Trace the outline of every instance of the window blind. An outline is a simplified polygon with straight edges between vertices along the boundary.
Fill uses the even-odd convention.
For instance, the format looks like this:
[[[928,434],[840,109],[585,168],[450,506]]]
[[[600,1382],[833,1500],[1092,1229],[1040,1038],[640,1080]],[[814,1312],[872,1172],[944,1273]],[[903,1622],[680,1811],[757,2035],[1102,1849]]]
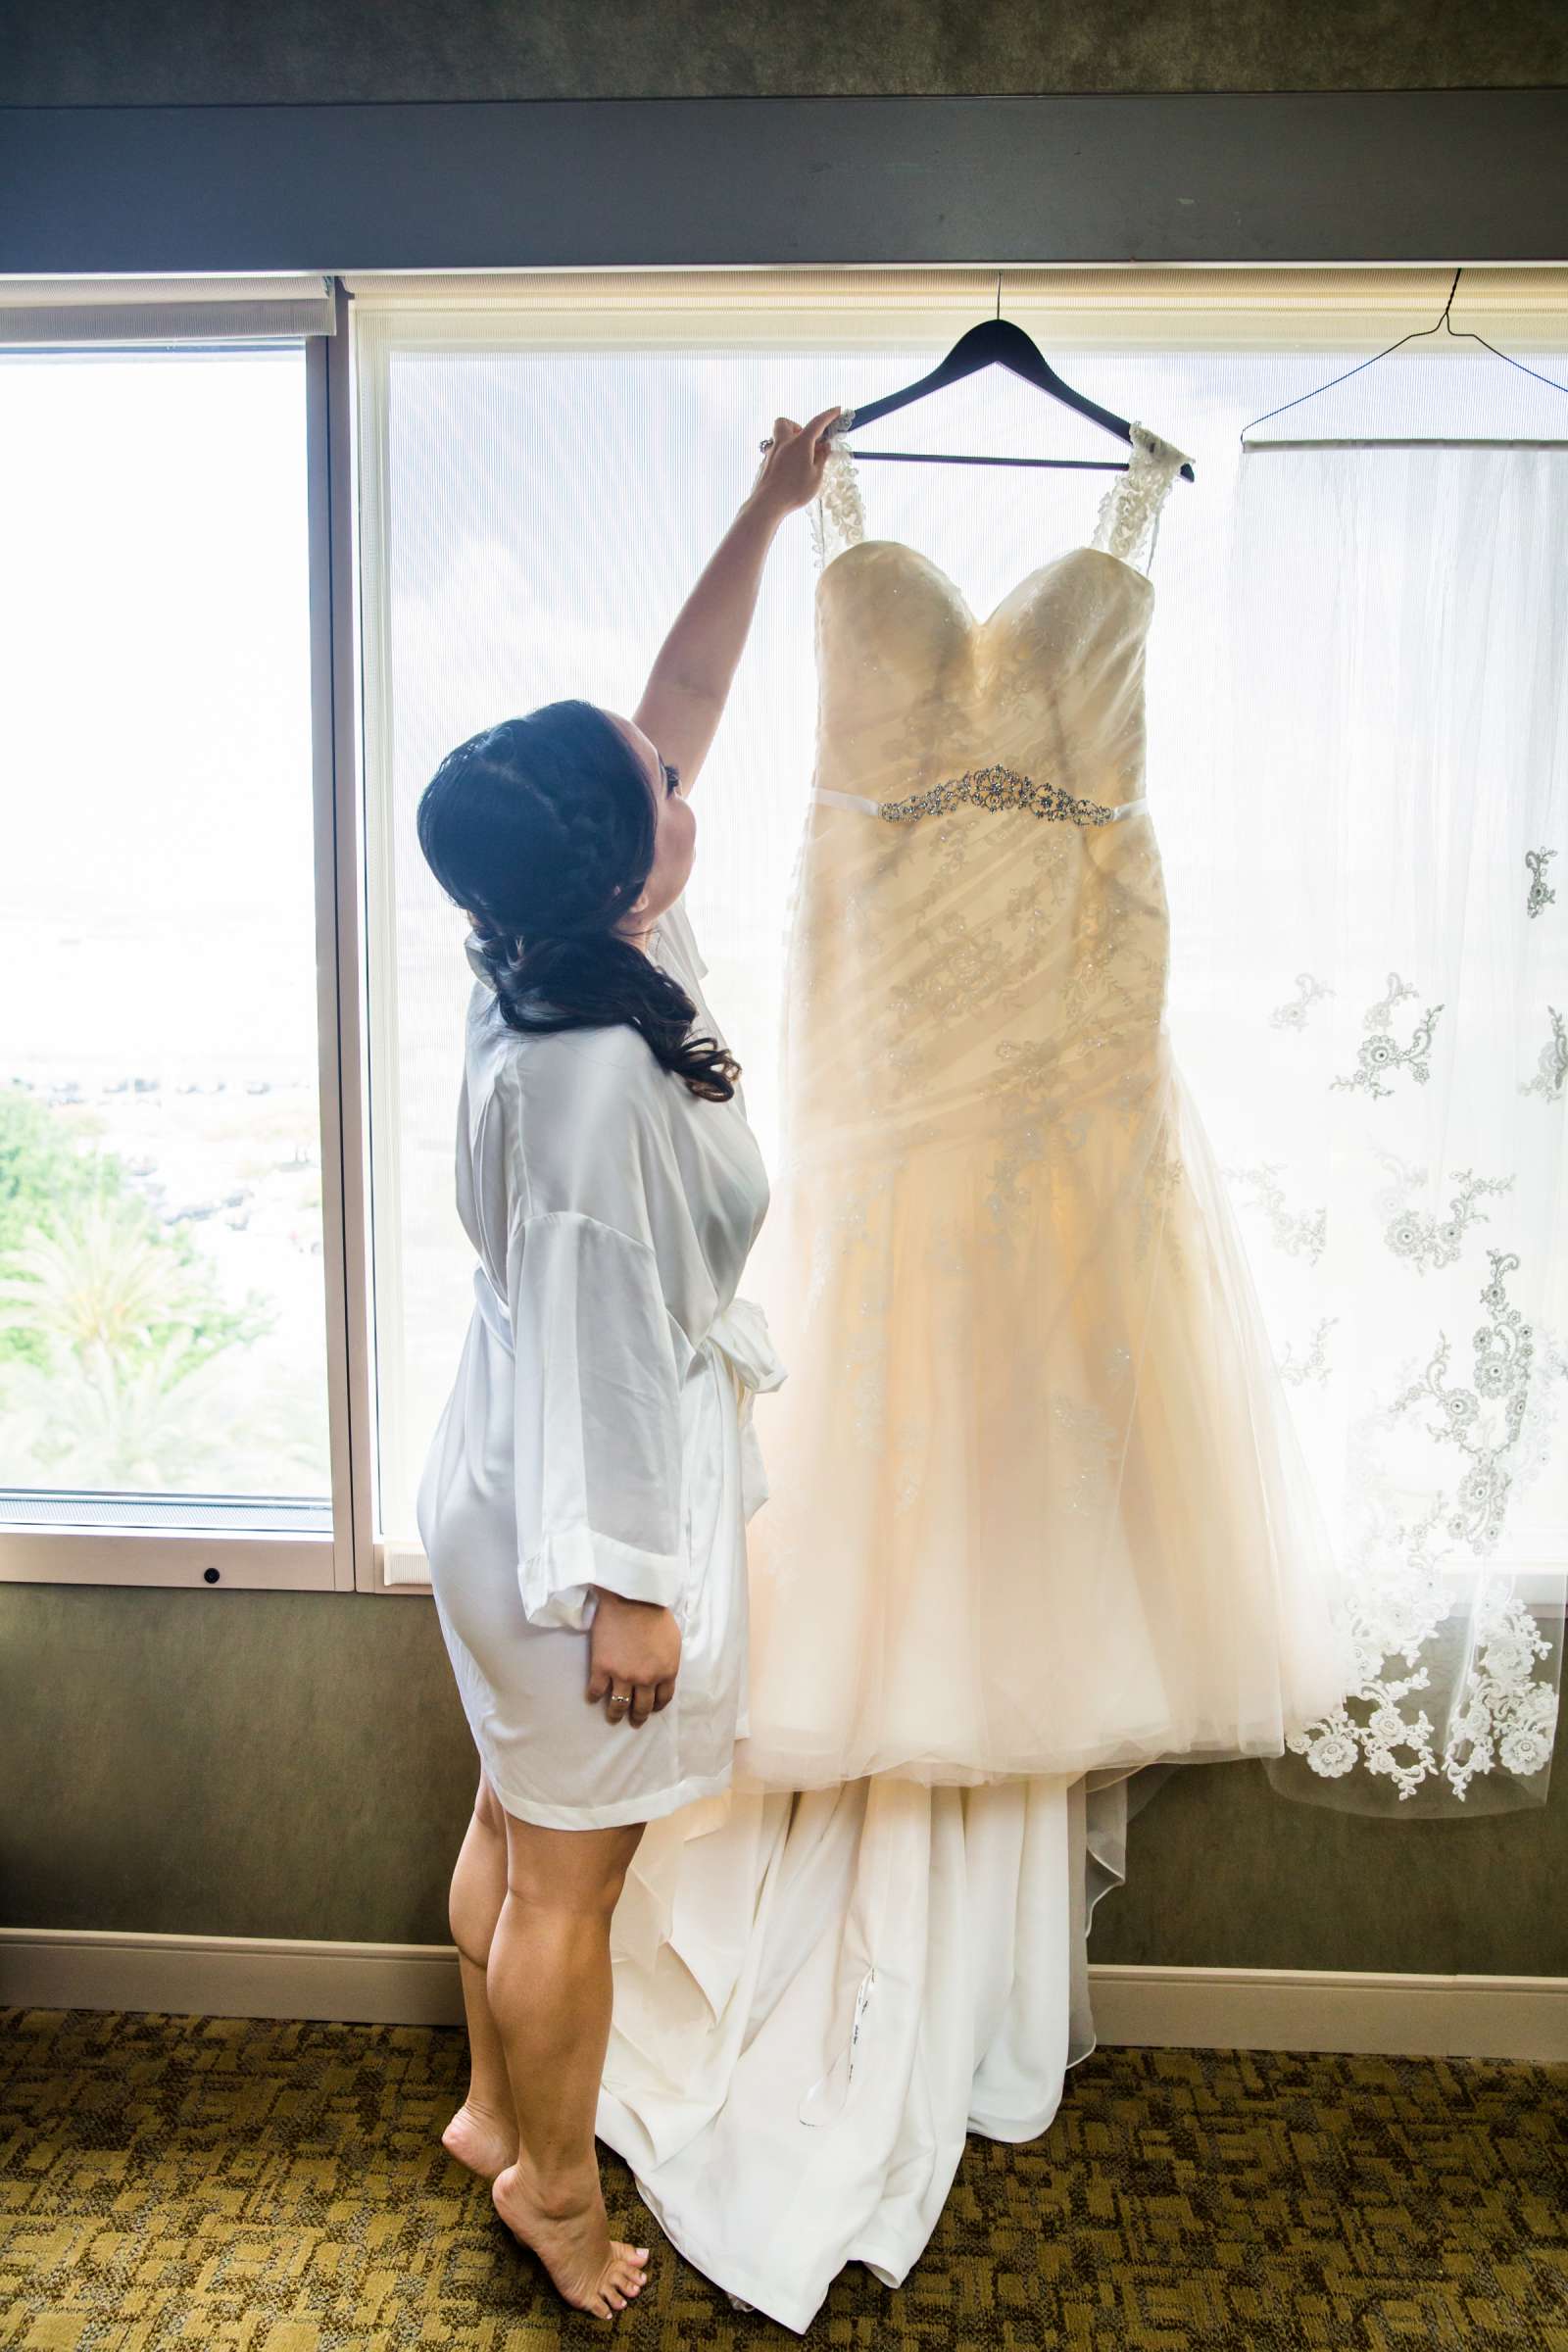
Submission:
[[[19,348],[107,343],[155,345],[177,342],[255,342],[334,332],[333,281],[328,275],[313,272],[273,276],[220,276],[0,277],[0,347]]]
[[[457,338],[482,339],[500,322],[510,338],[575,348],[623,344],[692,348],[719,338],[729,347],[907,346],[948,340],[997,307],[999,271],[994,268],[907,270],[845,268],[613,271],[530,270],[503,272],[344,273],[359,318],[396,318],[402,346],[422,315],[437,322],[443,348]],[[1003,268],[1001,310],[1053,348],[1249,349],[1340,349],[1373,343],[1435,324],[1447,300],[1457,263],[1416,268]],[[1464,269],[1451,322],[1516,348],[1558,349],[1568,318],[1568,266]]]

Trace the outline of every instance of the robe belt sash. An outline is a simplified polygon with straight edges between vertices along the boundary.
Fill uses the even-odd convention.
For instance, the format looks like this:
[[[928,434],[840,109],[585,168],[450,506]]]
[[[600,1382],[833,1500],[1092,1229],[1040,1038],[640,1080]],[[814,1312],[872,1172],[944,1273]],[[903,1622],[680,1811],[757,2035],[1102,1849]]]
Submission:
[[[743,1509],[748,1520],[767,1495],[765,1469],[752,1415],[756,1394],[777,1389],[786,1377],[786,1369],[773,1347],[761,1308],[738,1295],[716,1317],[695,1351],[706,1360],[713,1379],[732,1383],[738,1405]],[[477,1310],[486,1326],[510,1355],[514,1349],[508,1305],[481,1264],[474,1265],[473,1288]]]

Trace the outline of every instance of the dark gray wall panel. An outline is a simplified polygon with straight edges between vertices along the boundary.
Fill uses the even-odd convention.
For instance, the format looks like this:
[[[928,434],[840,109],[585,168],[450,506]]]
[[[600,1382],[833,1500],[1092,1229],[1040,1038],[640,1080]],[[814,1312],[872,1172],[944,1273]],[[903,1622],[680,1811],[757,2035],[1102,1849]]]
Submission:
[[[1568,1974],[1568,1739],[1559,1735],[1551,1795],[1545,1808],[1482,1818],[1370,1820],[1285,1799],[1273,1792],[1259,1764],[1188,1767],[1173,1775],[1130,1826],[1128,1885],[1101,1907],[1091,1947],[1094,1959],[1145,1964],[1540,1976]]]
[[[341,1595],[91,1587],[0,1586],[0,1857],[5,1924],[402,1941],[447,1941],[446,1888],[478,1777],[431,1602]]]
[[[612,101],[339,107],[12,109],[0,114],[0,272],[63,273],[701,266],[1560,261],[1564,257],[1568,90],[1387,94]]]
[[[834,0],[12,0],[0,17],[0,93],[18,102],[72,105],[658,96],[1373,89],[1544,85],[1568,80],[1568,18],[1558,0],[1439,0],[1417,10],[1401,0],[1253,0],[1245,8],[1195,0],[1102,0],[1092,7],[1042,6],[1041,0],[882,0],[872,9]]]
[[[428,1599],[0,1585],[0,1921],[13,1926],[444,1943],[447,1885],[476,1786],[477,1766]],[[1096,1959],[1160,1964],[1568,1975],[1568,1739],[1563,1740],[1549,1806],[1515,1815],[1418,1823],[1341,1816],[1276,1796],[1254,1764],[1184,1768],[1159,1789],[1129,1831],[1129,1884],[1100,1906],[1091,1948]]]

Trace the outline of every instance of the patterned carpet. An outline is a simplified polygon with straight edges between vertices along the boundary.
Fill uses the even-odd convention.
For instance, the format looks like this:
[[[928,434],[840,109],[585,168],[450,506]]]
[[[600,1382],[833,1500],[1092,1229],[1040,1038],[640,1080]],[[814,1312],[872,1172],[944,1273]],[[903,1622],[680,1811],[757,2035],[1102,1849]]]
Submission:
[[[1395,2352],[1534,2346],[1568,2352],[1568,2069],[1499,2063],[1101,2049],[1071,2073],[1059,2117],[1042,2141],[1016,2148],[972,2138],[936,2237],[903,2290],[886,2291],[857,2266],[842,2275],[807,2338],[743,2315],[665,2245],[618,2160],[605,2160],[612,2223],[655,2247],[650,2287],[614,2325],[615,2339],[642,2352],[806,2345],[881,2352]],[[36,2010],[0,2011],[0,2348],[12,2352],[548,2352],[606,2340],[607,2327],[564,2310],[493,2214],[487,2189],[446,2157],[437,2135],[461,2095],[466,2046],[458,2031]]]

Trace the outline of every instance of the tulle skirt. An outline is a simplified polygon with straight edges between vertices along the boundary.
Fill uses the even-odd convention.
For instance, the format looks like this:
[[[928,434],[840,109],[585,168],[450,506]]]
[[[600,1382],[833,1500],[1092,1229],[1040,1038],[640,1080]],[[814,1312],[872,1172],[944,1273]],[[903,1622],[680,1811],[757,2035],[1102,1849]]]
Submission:
[[[750,1527],[751,1673],[740,1767],[762,1788],[821,1788],[882,1773],[939,1785],[1283,1753],[1287,1735],[1328,1711],[1359,1679],[1340,1626],[1338,1574],[1216,1160],[1160,1028],[1066,1114],[965,1120],[921,1149],[860,1129],[849,1151],[822,1148],[789,1165],[747,1276],[774,1330],[789,1379],[755,1407],[770,1496]]]

